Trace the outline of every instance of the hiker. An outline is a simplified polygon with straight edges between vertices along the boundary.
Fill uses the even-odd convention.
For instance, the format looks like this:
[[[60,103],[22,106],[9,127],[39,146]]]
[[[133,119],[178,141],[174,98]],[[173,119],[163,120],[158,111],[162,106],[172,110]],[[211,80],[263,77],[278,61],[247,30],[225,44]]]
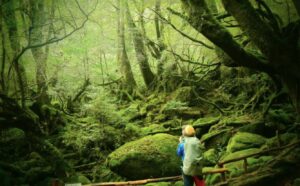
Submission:
[[[182,170],[183,176],[184,186],[193,186],[195,182],[197,186],[205,186],[205,183],[202,177],[202,168],[201,164],[202,154],[204,148],[200,141],[195,135],[195,130],[191,125],[187,125],[182,127],[182,135],[179,139],[179,143],[177,149],[177,155],[180,156],[183,162]]]

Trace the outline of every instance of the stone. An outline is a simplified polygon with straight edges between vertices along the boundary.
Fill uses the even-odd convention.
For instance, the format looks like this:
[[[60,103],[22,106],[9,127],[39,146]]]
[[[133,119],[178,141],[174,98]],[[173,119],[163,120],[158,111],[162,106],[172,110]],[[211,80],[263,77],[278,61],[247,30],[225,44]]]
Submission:
[[[244,132],[238,132],[230,139],[228,144],[227,147],[227,152],[233,153],[234,152],[246,149],[253,148],[258,148],[265,144],[267,140],[267,138],[257,134],[248,133]]]
[[[171,176],[181,175],[180,168],[181,162],[180,158],[176,154],[176,150],[178,143],[178,138],[174,136],[167,134],[157,134],[153,135],[147,136],[135,141],[129,142],[125,144],[113,152],[109,155],[107,160],[109,168],[116,173],[131,180],[151,178]]]

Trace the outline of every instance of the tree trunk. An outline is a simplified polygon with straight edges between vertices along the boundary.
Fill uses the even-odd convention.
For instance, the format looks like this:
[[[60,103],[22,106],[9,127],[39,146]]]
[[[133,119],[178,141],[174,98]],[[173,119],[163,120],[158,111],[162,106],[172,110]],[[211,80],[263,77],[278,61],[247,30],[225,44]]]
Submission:
[[[47,67],[47,61],[48,51],[47,46],[42,48],[43,47],[35,48],[31,49],[36,65],[36,73],[37,93],[38,97],[37,98],[38,102],[45,104],[49,103],[50,102],[49,97],[47,93],[48,86],[47,85],[47,75],[46,71]],[[30,1],[31,5],[31,20],[32,24],[31,28],[30,36],[29,40],[30,44],[34,45],[45,42],[44,41],[45,37],[42,31],[46,29],[43,25],[47,21],[46,18],[46,14],[44,2],[43,0],[32,0]]]
[[[289,36],[281,37],[271,29],[269,25],[261,19],[248,0],[222,0],[225,8],[237,21],[241,28],[243,30],[248,34],[251,40],[258,47],[262,53],[262,55],[254,54],[246,50],[236,42],[226,28],[219,23],[212,15],[204,0],[182,0],[183,7],[188,12],[188,20],[190,24],[212,42],[220,48],[233,59],[236,66],[242,66],[268,73],[272,77],[276,76],[276,77],[281,79],[283,83],[289,89],[289,94],[298,113],[300,114],[299,107],[300,100],[299,96],[300,68],[300,64],[297,52],[297,43],[299,35],[298,31],[291,32]]]
[[[300,17],[300,1],[298,0],[293,0],[293,2],[297,11],[297,12]]]
[[[25,105],[25,101],[27,85],[27,81],[25,69],[22,64],[15,60],[16,57],[20,51],[20,43],[18,33],[16,12],[15,10],[17,7],[14,1],[11,1],[6,3],[6,5],[1,7],[5,23],[8,28],[8,36],[10,44],[11,50],[11,57],[12,61],[11,61],[17,76],[18,84],[20,90],[21,98],[21,104],[24,109]]]
[[[117,11],[118,27],[118,49],[117,60],[119,65],[121,76],[123,77],[122,80],[129,92],[132,92],[135,87],[136,87],[136,83],[132,72],[130,63],[127,55],[125,41],[125,33],[124,14],[124,6],[125,0],[117,0],[117,4],[119,5]]]
[[[4,94],[6,94],[5,77],[5,70],[6,54],[4,41],[3,32],[4,34],[3,23],[2,16],[3,18],[2,9],[1,7],[0,9],[0,36],[1,40],[0,41],[1,41],[0,46],[1,46],[0,50],[1,54],[0,53],[1,69],[0,74],[1,91]]]
[[[271,68],[266,64],[265,64],[263,60],[255,55],[243,49],[238,42],[236,42],[230,32],[215,19],[204,0],[200,0],[196,1],[194,0],[190,0],[186,1],[182,0],[183,7],[187,12],[189,17],[187,21],[199,32],[203,34],[206,38],[219,47],[232,58],[235,62],[235,66],[243,66],[254,69],[269,73],[273,72]]]
[[[140,70],[142,74],[144,81],[147,87],[149,88],[153,87],[153,82],[154,84],[155,77],[149,65],[148,61],[148,57],[146,52],[142,34],[139,31],[134,22],[130,13],[129,7],[127,1],[126,4],[126,15],[129,27],[132,34],[134,46],[136,54],[136,57],[139,64]]]

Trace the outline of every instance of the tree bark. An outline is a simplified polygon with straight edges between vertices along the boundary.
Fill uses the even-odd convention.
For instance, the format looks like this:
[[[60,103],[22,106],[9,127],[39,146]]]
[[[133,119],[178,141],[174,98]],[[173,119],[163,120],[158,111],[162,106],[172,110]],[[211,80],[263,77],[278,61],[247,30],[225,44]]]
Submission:
[[[224,6],[227,11],[236,19],[240,26],[242,30],[244,30],[249,36],[256,46],[260,49],[262,53],[268,57],[275,51],[280,47],[281,43],[279,37],[266,22],[263,21],[249,1],[250,0],[245,0],[241,1],[237,0],[222,0]]]
[[[10,44],[11,49],[11,53],[12,53],[10,57],[11,58],[11,62],[16,73],[17,78],[21,96],[21,104],[24,109],[25,105],[25,101],[27,85],[27,81],[25,69],[22,64],[20,64],[15,60],[20,51],[20,43],[18,33],[16,12],[15,10],[17,7],[14,1],[6,2],[6,6],[2,6],[2,11],[5,23],[8,28],[8,36]]]
[[[38,95],[37,99],[40,103],[45,104],[49,103],[50,101],[49,97],[47,93],[48,86],[47,85],[47,71],[46,73],[47,68],[48,46],[44,47],[40,47],[31,49],[36,65],[36,75],[37,91],[37,95]],[[29,40],[30,44],[34,45],[39,44],[44,42],[45,38],[44,33],[43,35],[43,30],[45,30],[45,27],[43,26],[47,20],[46,17],[47,12],[45,10],[45,1],[43,0],[32,0],[30,1],[31,7],[31,22],[32,22]]]
[[[300,76],[300,64],[297,51],[298,51],[297,42],[299,38],[299,28],[292,32],[287,36],[281,37],[270,28],[270,26],[263,21],[256,12],[248,0],[243,1],[235,0],[222,0],[225,8],[237,21],[242,30],[246,31],[253,43],[259,48],[263,55],[255,55],[248,51],[247,51],[234,40],[232,36],[212,15],[204,0],[182,0],[183,7],[188,14],[188,18],[187,19],[192,26],[231,57],[235,64],[268,73],[272,77],[278,77],[288,89],[291,98],[298,114],[300,114],[300,98],[299,94]]]
[[[235,41],[233,37],[228,30],[217,21],[213,16],[211,12],[208,8],[206,2],[203,0],[187,0],[189,1],[182,0],[183,7],[187,11],[188,15],[188,21],[196,30],[204,35],[208,39],[213,43],[219,47],[226,53],[234,60],[236,64],[235,66],[243,66],[254,69],[269,73],[273,73],[273,69],[269,67],[263,59],[242,48],[240,44]]]
[[[148,88],[154,87],[153,86],[155,78],[155,77],[152,71],[148,62],[148,57],[146,52],[142,34],[139,31],[132,18],[129,7],[127,1],[126,3],[126,15],[128,24],[131,32],[137,60],[145,83]]]
[[[293,2],[299,16],[300,16],[300,1],[298,0],[293,0]]]
[[[125,36],[124,7],[125,0],[117,0],[118,7],[117,11],[117,15],[118,31],[117,29],[118,35],[118,50],[117,59],[119,66],[120,72],[123,78],[123,83],[131,93],[136,86],[136,82],[134,78],[128,56],[127,56],[125,40]]]
[[[5,78],[4,74],[5,70],[6,55],[3,33],[4,32],[3,25],[3,19],[2,21],[3,16],[2,12],[2,8],[0,8],[0,36],[1,40],[0,41],[1,41],[0,45],[1,47],[0,49],[1,53],[0,57],[1,65],[1,69],[0,76],[1,74],[0,78],[1,77],[0,81],[1,85],[1,92],[6,93]]]

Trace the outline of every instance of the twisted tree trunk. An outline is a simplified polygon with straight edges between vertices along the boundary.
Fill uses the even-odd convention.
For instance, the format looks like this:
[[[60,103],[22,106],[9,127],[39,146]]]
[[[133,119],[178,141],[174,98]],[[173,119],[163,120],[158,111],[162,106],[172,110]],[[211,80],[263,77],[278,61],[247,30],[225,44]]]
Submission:
[[[211,12],[206,3],[205,0],[182,0],[184,10],[189,14],[187,19],[190,24],[212,42],[219,47],[234,60],[236,66],[242,66],[268,73],[270,76],[279,78],[288,89],[289,94],[298,113],[300,114],[300,98],[299,94],[300,76],[300,63],[297,51],[299,51],[297,44],[299,37],[299,26],[296,25],[294,30],[284,37],[275,32],[257,13],[248,0],[222,0],[224,7],[237,21],[243,31],[245,31],[251,40],[261,52],[261,54],[254,54],[251,52],[244,49],[233,37],[227,29],[223,26],[212,16]]]

